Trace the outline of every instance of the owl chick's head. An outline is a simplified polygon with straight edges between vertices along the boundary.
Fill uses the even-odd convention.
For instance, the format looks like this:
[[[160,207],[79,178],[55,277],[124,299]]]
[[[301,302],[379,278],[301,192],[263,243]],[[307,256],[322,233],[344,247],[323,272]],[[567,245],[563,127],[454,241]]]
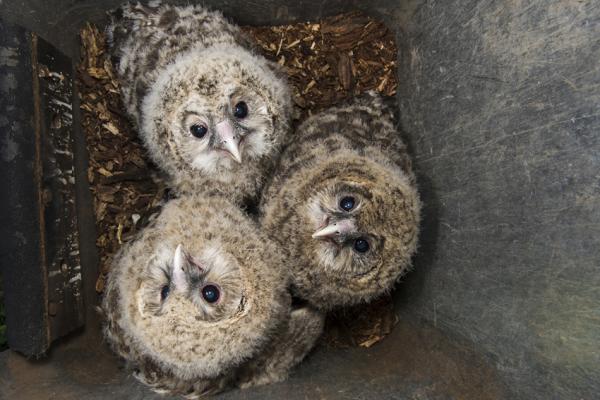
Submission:
[[[122,248],[113,263],[103,301],[103,309],[106,317],[105,334],[117,352],[139,369],[144,382],[156,382],[160,376],[185,385],[202,379],[216,379],[228,374],[263,348],[289,317],[290,296],[287,292],[287,277],[278,250],[238,208],[222,198],[212,198],[189,196],[170,201],[163,209],[157,219],[143,231],[139,237]],[[143,365],[152,365],[147,371]]]
[[[177,315],[182,302],[194,304],[197,309],[195,316],[196,320],[213,321],[232,317],[244,310],[244,297],[242,279],[239,266],[236,261],[225,253],[218,247],[213,245],[203,250],[196,256],[189,254],[180,243],[168,259],[155,258],[145,271],[145,275],[141,276],[140,285],[137,295],[139,316],[160,319],[169,319],[169,315]],[[168,254],[164,249],[161,253]]]
[[[180,56],[161,73],[144,101],[142,115],[143,135],[152,155],[177,182],[206,179],[234,184],[234,176],[251,172],[275,156],[286,134],[290,109],[289,91],[284,79],[276,74],[272,65],[264,59],[237,45],[216,45],[211,47],[192,50]]]
[[[307,183],[303,190],[306,195],[306,203],[300,207],[301,219],[299,230],[303,248],[298,248],[296,253],[305,255],[307,268],[301,268],[295,274],[296,288],[302,297],[308,299],[316,306],[322,308],[344,305],[349,305],[368,300],[390,289],[394,283],[410,265],[411,257],[415,250],[419,225],[419,213],[420,205],[416,191],[409,179],[398,168],[351,154],[332,160]]]

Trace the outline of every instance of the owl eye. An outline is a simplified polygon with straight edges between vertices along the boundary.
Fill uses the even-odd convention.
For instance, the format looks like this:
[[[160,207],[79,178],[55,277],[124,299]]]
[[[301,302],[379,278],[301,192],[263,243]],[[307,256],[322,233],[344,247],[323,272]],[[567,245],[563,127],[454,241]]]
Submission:
[[[166,285],[161,288],[161,300],[163,301],[168,297],[170,290],[170,289],[169,285]]]
[[[345,211],[347,212],[351,211],[354,207],[355,205],[355,201],[354,197],[349,196],[345,196],[347,197],[342,198],[339,204],[340,208]]]
[[[190,131],[193,136],[200,139],[204,137],[208,131],[208,129],[205,125],[201,124],[195,124],[190,127]]]
[[[370,248],[369,244],[367,240],[363,238],[359,238],[354,241],[354,248],[357,252],[362,253],[366,253]]]
[[[248,107],[246,103],[242,101],[236,104],[234,109],[234,113],[233,113],[235,117],[241,119],[245,118],[248,114]]]
[[[216,285],[210,284],[204,286],[201,290],[202,296],[207,303],[214,303],[218,301],[220,297],[220,291],[219,289]]]

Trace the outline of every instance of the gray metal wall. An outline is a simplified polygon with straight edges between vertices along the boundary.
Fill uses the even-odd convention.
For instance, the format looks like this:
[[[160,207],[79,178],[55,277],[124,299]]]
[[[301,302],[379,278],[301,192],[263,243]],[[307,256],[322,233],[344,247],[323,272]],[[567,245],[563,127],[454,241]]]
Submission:
[[[78,51],[78,32],[85,22],[92,22],[101,24],[105,19],[106,11],[114,8],[127,1],[121,0],[3,0],[0,4],[0,15],[9,22],[15,22],[41,34],[42,36],[68,55],[76,55]],[[295,20],[317,19],[323,16],[335,14],[357,8],[350,1],[336,0],[302,0],[296,1],[274,0],[259,1],[229,0],[208,0],[204,1],[172,0],[170,4],[181,4],[200,3],[220,10],[240,24],[258,25],[283,23]]]
[[[415,271],[401,286],[400,308],[433,322],[439,328],[469,342],[492,360],[513,391],[513,399],[591,399],[600,397],[600,6],[596,1],[454,1],[426,1],[409,21],[400,58],[400,105],[404,127],[410,135],[425,203],[426,224]]]

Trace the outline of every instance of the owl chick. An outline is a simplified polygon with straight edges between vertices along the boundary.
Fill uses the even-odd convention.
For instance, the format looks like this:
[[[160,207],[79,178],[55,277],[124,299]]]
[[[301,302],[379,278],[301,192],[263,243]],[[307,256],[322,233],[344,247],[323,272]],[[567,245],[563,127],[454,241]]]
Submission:
[[[110,273],[102,307],[106,322],[104,332],[113,349],[137,370],[137,377],[157,391],[195,396],[218,392],[230,386],[245,386],[283,379],[291,368],[309,352],[321,332],[323,323],[321,314],[308,310],[300,312],[292,311],[287,277],[279,250],[236,206],[224,199],[195,196],[185,196],[167,203],[160,215],[135,240],[124,246],[115,259]]]
[[[238,203],[243,199],[254,199],[261,188],[263,173],[271,168],[289,128],[291,109],[290,93],[285,79],[278,66],[252,51],[249,43],[238,27],[231,24],[218,12],[210,11],[198,5],[178,6],[156,4],[144,5],[139,4],[126,4],[114,13],[112,23],[107,29],[107,34],[117,66],[125,107],[135,123],[152,159],[170,178],[172,187],[180,193],[199,191],[221,193]]]
[[[261,203],[261,224],[271,237],[286,249],[287,264],[291,271],[295,294],[322,310],[365,302],[391,289],[394,283],[410,266],[411,256],[415,252],[419,227],[420,203],[406,148],[394,126],[391,109],[385,105],[383,99],[374,93],[370,93],[346,106],[336,107],[309,118],[299,126],[291,144],[283,152],[277,173],[265,190]]]

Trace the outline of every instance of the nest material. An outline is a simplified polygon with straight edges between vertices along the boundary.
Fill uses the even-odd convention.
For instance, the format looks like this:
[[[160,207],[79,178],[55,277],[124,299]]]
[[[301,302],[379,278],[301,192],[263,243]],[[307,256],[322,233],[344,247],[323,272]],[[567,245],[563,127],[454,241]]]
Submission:
[[[95,286],[98,292],[102,293],[112,257],[123,243],[130,239],[159,207],[163,194],[164,184],[148,159],[145,150],[124,111],[120,94],[119,83],[114,73],[106,47],[104,35],[95,26],[88,24],[81,32],[82,58],[78,66],[78,85],[81,102],[83,132],[86,136],[89,157],[88,178],[93,196],[97,236],[96,242],[100,257],[100,275]]]
[[[95,287],[99,293],[103,291],[112,258],[122,244],[131,238],[156,215],[167,190],[159,172],[149,159],[136,132],[124,112],[119,87],[108,52],[104,34],[96,27],[88,23],[81,31],[81,60],[78,66],[78,85],[81,102],[83,131],[86,135],[89,158],[88,178],[93,196],[97,235],[96,243],[100,257],[100,274]],[[296,121],[368,90],[375,90],[387,96],[394,96],[397,87],[396,70],[397,49],[394,36],[383,23],[358,12],[326,18],[320,21],[268,27],[242,27],[266,57],[282,66],[288,75],[297,111]],[[338,312],[329,317],[324,339],[329,345],[370,347],[388,334],[395,322],[391,297],[385,296],[373,303]]]
[[[266,57],[282,66],[288,74],[295,104],[305,113],[313,113],[369,90],[376,90],[386,96],[394,96],[397,87],[396,70],[397,49],[393,35],[382,22],[373,19],[359,12],[355,12],[325,19],[317,23],[299,23],[291,25],[267,27],[246,27],[242,28],[256,43]]]

